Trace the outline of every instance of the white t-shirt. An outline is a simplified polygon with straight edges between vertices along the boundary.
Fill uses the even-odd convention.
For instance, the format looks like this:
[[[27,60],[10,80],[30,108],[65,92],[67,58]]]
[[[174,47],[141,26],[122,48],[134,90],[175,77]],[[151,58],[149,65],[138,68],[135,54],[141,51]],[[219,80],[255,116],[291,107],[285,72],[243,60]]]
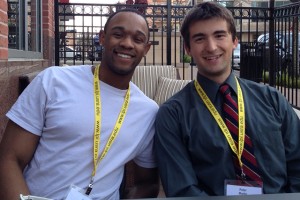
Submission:
[[[64,199],[69,187],[72,184],[86,189],[90,181],[93,168],[93,150],[94,116],[93,75],[90,66],[70,66],[68,67],[52,67],[48,68],[38,75],[24,91],[8,113],[7,117],[28,131],[36,135],[41,136],[39,144],[33,158],[25,170],[24,175],[32,195],[41,196],[56,199]],[[130,101],[127,113],[118,135],[106,156],[99,164],[96,173],[94,185],[90,197],[94,199],[119,199],[118,189],[123,177],[124,165],[130,160],[134,159],[137,164],[143,167],[151,168],[156,166],[152,150],[155,116],[159,106],[152,100],[145,95],[130,81]],[[100,81],[101,94],[102,116],[99,154],[101,153],[111,133],[123,103],[126,90],[120,90]]]

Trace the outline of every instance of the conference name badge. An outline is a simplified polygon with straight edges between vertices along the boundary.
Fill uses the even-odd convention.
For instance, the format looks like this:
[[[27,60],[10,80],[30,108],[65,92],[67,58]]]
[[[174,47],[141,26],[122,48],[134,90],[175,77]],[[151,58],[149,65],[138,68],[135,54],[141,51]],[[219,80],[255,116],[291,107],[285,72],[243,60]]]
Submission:
[[[259,183],[252,181],[234,180],[225,180],[225,185],[224,183],[225,188],[224,188],[226,197],[227,196],[242,195],[258,195],[262,194],[262,183],[259,184]]]
[[[88,196],[86,195],[84,190],[81,188],[74,185],[71,185],[68,192],[66,198],[65,196],[65,200],[93,200]]]

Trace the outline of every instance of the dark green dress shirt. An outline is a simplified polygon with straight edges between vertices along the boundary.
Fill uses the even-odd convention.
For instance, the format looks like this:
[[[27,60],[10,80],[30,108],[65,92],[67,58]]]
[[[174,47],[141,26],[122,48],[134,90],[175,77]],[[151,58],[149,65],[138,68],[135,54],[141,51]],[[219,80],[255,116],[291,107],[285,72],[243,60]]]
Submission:
[[[161,106],[157,115],[156,124],[155,148],[161,179],[167,197],[176,196],[224,195],[224,180],[229,179],[236,179],[231,150],[225,137],[218,125],[198,94],[194,86],[193,81],[172,97]],[[238,80],[243,93],[245,110],[246,133],[251,137],[254,148],[254,154],[257,160],[263,182],[263,193],[300,192],[300,120],[284,96],[274,88],[239,78]],[[199,75],[196,78],[220,114],[223,98],[219,92],[219,84]],[[237,89],[234,76],[232,73],[226,81],[232,88],[236,94]]]

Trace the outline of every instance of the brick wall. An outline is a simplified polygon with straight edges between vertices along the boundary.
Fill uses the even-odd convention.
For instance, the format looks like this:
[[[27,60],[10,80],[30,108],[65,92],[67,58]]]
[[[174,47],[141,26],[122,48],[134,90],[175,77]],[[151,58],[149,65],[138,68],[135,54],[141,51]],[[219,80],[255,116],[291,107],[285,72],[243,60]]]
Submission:
[[[55,45],[54,47],[55,41],[55,36],[54,29],[55,31],[54,20],[54,0],[50,0],[46,1],[43,1],[42,7],[43,11],[43,20],[42,18],[43,24],[42,23],[43,31],[43,54],[44,58],[49,60],[49,66],[53,65],[54,61],[54,57],[55,53],[54,54]]]
[[[7,50],[8,44],[8,33],[7,16],[7,5],[6,1],[1,0],[0,3],[0,60],[7,60],[8,54],[8,48]],[[0,66],[1,68],[1,64]]]
[[[15,59],[13,60],[8,58],[8,37],[7,14],[7,0],[0,0],[0,140],[1,140],[6,124],[8,120],[5,115],[15,101],[18,97],[19,85],[18,77],[22,74],[29,73],[38,70],[43,69],[54,64],[54,0],[43,0],[42,8],[43,18],[42,17],[43,35],[43,42],[42,40],[43,48],[43,54],[44,58],[39,60],[23,59]]]

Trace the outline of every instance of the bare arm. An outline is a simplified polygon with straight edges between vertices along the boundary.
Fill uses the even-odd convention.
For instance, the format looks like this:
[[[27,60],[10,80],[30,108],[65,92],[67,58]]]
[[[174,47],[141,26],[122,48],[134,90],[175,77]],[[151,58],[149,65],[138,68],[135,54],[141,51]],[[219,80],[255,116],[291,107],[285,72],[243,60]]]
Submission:
[[[142,198],[155,198],[158,196],[159,188],[159,183],[158,172],[157,168],[144,168],[139,166],[133,162],[130,162],[130,164],[133,169],[129,171],[131,171],[132,175],[134,179],[134,182],[132,186],[125,186],[124,192],[121,198],[127,199]]]
[[[9,120],[0,145],[0,199],[19,199],[19,194],[29,194],[28,188],[23,177],[23,171],[26,166],[32,158],[37,146],[39,141],[39,137],[25,130],[13,122]]]

